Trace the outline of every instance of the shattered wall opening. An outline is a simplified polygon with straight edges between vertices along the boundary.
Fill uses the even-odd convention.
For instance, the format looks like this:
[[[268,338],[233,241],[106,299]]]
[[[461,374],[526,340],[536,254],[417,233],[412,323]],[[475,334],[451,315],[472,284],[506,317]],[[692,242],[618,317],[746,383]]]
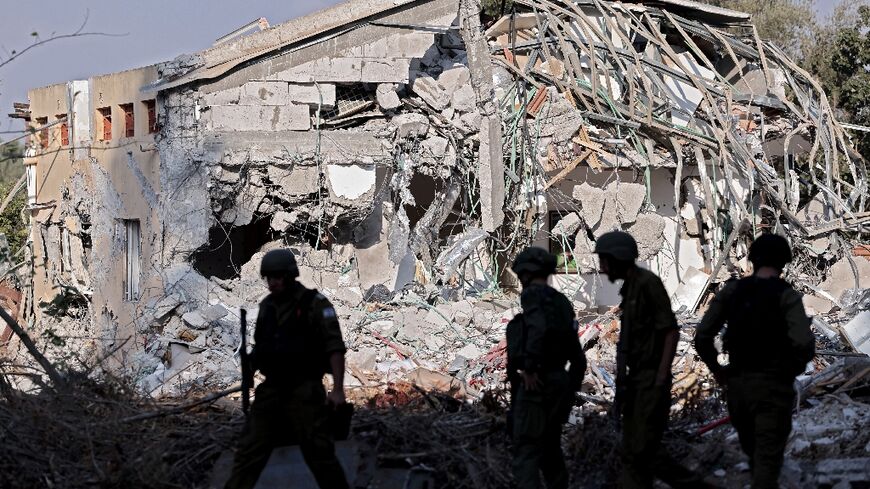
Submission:
[[[216,225],[210,229],[208,242],[191,255],[190,262],[194,269],[206,277],[214,277],[224,280],[236,279],[240,276],[242,265],[248,262],[261,247],[273,240],[273,232],[270,226],[270,220],[265,216],[254,216],[250,224],[239,226],[232,226]]]

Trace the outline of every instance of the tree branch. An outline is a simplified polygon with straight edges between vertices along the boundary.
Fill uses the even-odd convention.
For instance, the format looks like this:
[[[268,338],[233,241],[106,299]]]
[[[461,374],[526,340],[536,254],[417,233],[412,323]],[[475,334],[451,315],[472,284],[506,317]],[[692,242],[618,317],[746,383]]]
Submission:
[[[86,9],[85,17],[83,22],[76,31],[68,34],[53,35],[46,39],[37,41],[20,51],[13,51],[11,56],[5,60],[0,61],[0,69],[32,49],[54,41],[68,38],[94,36],[115,37],[123,37],[128,34],[115,34],[100,32],[83,32],[89,17],[89,11]]]

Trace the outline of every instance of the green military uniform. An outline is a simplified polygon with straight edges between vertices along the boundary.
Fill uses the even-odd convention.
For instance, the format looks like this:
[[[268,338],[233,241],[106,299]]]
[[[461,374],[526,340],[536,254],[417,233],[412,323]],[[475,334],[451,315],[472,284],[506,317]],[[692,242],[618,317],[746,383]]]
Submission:
[[[698,354],[711,370],[725,379],[727,390],[727,401],[732,424],[737,431],[742,448],[749,457],[752,470],[752,489],[776,488],[786,443],[791,430],[791,417],[795,402],[794,377],[801,373],[814,354],[814,338],[810,328],[810,319],[806,316],[800,294],[780,278],[760,278],[753,276],[729,283],[716,295],[697,330],[695,343]],[[725,349],[729,352],[729,367],[719,366],[714,340],[727,321],[728,325],[724,338]]]
[[[342,353],[346,350],[334,309],[326,298],[294,281],[289,284],[286,291],[280,294],[271,294],[261,301],[255,334],[255,349],[252,354],[254,366],[265,375],[266,380],[256,388],[256,395],[235,458],[232,476],[226,485],[228,489],[253,488],[274,447],[298,444],[306,462],[321,488],[340,489],[349,487],[335,454],[334,443],[328,421],[329,415],[322,378],[328,367],[329,356],[336,352]]]
[[[542,473],[548,489],[568,488],[568,476],[561,447],[561,428],[568,418],[573,402],[575,391],[579,389],[586,366],[586,360],[580,345],[575,324],[573,307],[565,296],[547,285],[534,284],[524,287],[521,297],[522,313],[509,323],[507,331],[508,357],[508,374],[512,389],[512,438],[515,451],[513,469],[517,487],[521,489],[538,488]],[[538,391],[525,390],[517,370],[537,374],[542,385]],[[570,371],[565,370],[566,362],[570,362]]]
[[[632,274],[625,280],[621,289],[622,303],[621,329],[617,352],[620,371],[617,376],[618,404],[621,408],[623,433],[623,465],[622,488],[652,488],[655,476],[675,487],[697,487],[702,483],[697,476],[672,460],[661,447],[662,436],[666,428],[671,402],[671,377],[662,385],[656,385],[656,378],[662,360],[665,334],[678,328],[668,295],[659,277],[646,269],[635,267]]]

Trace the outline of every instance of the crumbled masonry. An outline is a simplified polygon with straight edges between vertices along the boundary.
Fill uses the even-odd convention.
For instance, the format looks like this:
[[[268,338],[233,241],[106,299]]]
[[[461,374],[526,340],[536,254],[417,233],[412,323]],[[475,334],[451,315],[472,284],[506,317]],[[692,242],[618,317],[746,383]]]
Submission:
[[[750,272],[745,253],[753,236],[769,230],[787,237],[796,255],[785,276],[801,291],[817,337],[818,356],[797,381],[802,400],[783,476],[796,487],[856,487],[868,483],[870,407],[870,252],[865,244],[869,215],[867,164],[855,151],[820,85],[778,47],[759,38],[747,14],[689,1],[520,0],[494,19],[481,14],[480,0],[351,0],[343,4],[147,68],[32,90],[28,116],[33,122],[65,112],[75,150],[32,139],[26,163],[38,178],[31,203],[30,283],[25,285],[20,306],[21,321],[53,362],[74,366],[104,359],[94,373],[123,376],[144,396],[162,400],[237,384],[240,308],[253,320],[266,289],[258,271],[261,257],[272,248],[289,247],[298,255],[302,283],[318,289],[335,304],[348,348],[346,385],[354,398],[381,408],[396,407],[413,427],[426,415],[438,424],[428,449],[380,410],[361,415],[357,432],[363,441],[367,430],[382,434],[385,459],[454,487],[505,487],[503,442],[495,435],[504,401],[505,325],[518,311],[518,284],[507,266],[524,246],[542,246],[559,256],[559,272],[551,281],[575,306],[590,367],[566,439],[580,486],[612,483],[591,461],[614,446],[593,433],[613,399],[619,288],[599,274],[594,239],[618,228],[636,237],[641,263],[661,276],[683,328],[674,369],[673,431],[685,436],[726,415],[714,382],[690,343],[705,304],[726,280]],[[731,428],[671,441],[694,466],[741,487],[748,478]],[[123,115],[114,117],[114,140],[100,141],[97,107],[156,100],[156,125],[152,134],[137,111],[135,136],[121,140]],[[30,362],[23,346],[13,338],[4,349],[18,363]],[[7,374],[15,387],[32,388],[33,377]],[[452,422],[492,444],[480,448]],[[438,464],[453,471],[445,481]]]

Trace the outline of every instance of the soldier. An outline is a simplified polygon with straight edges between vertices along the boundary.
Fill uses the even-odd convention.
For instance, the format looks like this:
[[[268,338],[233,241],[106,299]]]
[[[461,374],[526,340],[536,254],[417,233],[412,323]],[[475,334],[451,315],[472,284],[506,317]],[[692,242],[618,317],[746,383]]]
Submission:
[[[727,402],[732,424],[737,431],[742,448],[749,458],[753,489],[776,488],[783,459],[784,449],[791,430],[791,415],[795,403],[794,380],[814,357],[814,338],[810,328],[811,321],[805,314],[801,295],[780,277],[784,267],[793,258],[787,241],[779,235],[765,234],[758,237],[751,245],[748,257],[753,266],[753,275],[729,283],[716,295],[697,330],[695,340],[696,351],[722,387],[727,389]],[[729,357],[729,366],[719,365],[714,340],[726,322],[727,327],[722,341]]]
[[[635,261],[638,256],[637,244],[630,234],[618,231],[603,234],[596,240],[595,253],[599,255],[600,268],[610,281],[622,280],[621,326],[617,352],[617,389],[613,412],[617,420],[622,417],[623,445],[623,468],[621,486],[627,488],[652,488],[655,476],[675,487],[707,487],[700,478],[668,457],[660,444],[666,427],[671,403],[671,367],[680,333],[669,297],[660,278],[653,273],[636,265]]]
[[[349,487],[335,453],[334,443],[328,421],[331,409],[346,402],[343,387],[345,348],[335,311],[329,301],[315,290],[308,289],[295,280],[299,275],[295,257],[289,249],[268,251],[261,263],[261,274],[266,280],[270,293],[260,304],[255,333],[255,348],[251,354],[252,372],[258,368],[267,378],[256,389],[256,395],[235,456],[232,474],[226,485],[226,489],[253,488],[274,447],[298,444],[305,460],[320,487],[326,489],[340,489]],[[332,373],[334,384],[333,390],[327,394],[322,383],[323,374]]]
[[[556,270],[556,257],[540,248],[530,247],[521,252],[512,266],[522,285],[521,304],[523,312],[510,322],[507,329],[508,377],[511,384],[512,400],[510,429],[514,447],[513,470],[518,489],[538,489],[542,473],[548,489],[564,489],[568,487],[568,475],[561,446],[561,430],[569,415],[574,399],[574,393],[579,390],[586,367],[586,360],[579,342],[573,307],[565,296],[548,285],[548,277]],[[569,361],[571,366],[567,372],[565,366]]]

